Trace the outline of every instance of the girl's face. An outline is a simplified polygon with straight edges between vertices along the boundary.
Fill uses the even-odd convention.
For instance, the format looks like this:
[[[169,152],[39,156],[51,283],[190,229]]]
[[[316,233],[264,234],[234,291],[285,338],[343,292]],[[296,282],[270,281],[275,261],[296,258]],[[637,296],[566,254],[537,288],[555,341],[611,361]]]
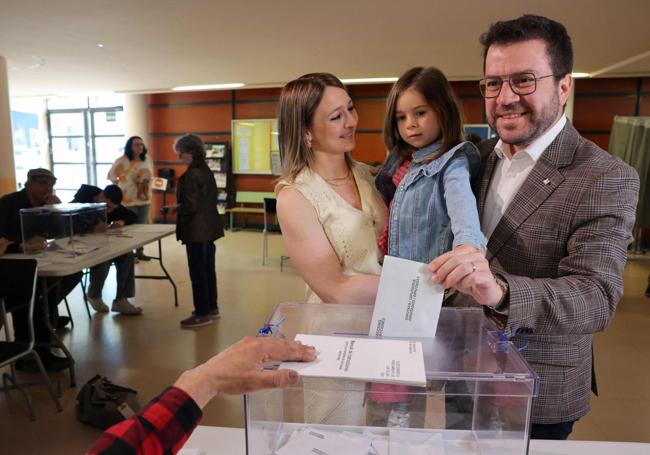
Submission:
[[[330,153],[339,154],[352,151],[355,146],[355,132],[358,121],[358,116],[352,101],[346,91],[340,88],[328,86],[324,91],[321,101],[315,111],[311,127],[307,134],[308,141],[311,140],[311,146],[313,150]]]
[[[433,143],[440,138],[441,132],[438,117],[435,112],[421,93],[412,87],[399,94],[396,105],[395,117],[399,133],[402,139],[408,144],[417,149],[425,147]]]

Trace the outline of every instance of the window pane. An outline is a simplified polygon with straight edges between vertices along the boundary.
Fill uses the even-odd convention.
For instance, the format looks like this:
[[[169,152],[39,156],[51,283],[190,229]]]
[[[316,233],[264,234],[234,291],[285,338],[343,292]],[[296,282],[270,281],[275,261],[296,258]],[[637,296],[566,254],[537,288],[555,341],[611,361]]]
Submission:
[[[56,188],[75,190],[79,188],[82,184],[87,183],[87,179],[86,166],[83,164],[56,164],[55,162],[53,172],[57,179],[57,183]]]
[[[106,178],[109,171],[112,166],[111,164],[97,164],[96,167],[97,186],[103,188],[108,185],[113,183]]]
[[[52,144],[53,162],[61,162],[84,163],[86,162],[85,153],[85,146],[83,138],[52,138]]]
[[[109,112],[97,112],[93,113],[94,129],[94,135],[123,135],[125,130],[124,117],[124,111],[111,111]]]
[[[47,99],[47,105],[48,109],[65,109],[88,108],[88,102],[87,97],[83,96],[72,96],[70,97],[53,97]]]
[[[95,155],[97,163],[113,163],[118,157],[122,155],[126,139],[122,136],[118,137],[95,137]]]
[[[55,186],[55,193],[58,198],[63,202],[61,203],[67,203],[71,202],[74,198],[74,196],[76,193],[77,189],[73,190],[58,189],[57,190]]]
[[[83,113],[51,113],[50,116],[51,136],[83,136],[85,131],[84,124],[84,118]]]

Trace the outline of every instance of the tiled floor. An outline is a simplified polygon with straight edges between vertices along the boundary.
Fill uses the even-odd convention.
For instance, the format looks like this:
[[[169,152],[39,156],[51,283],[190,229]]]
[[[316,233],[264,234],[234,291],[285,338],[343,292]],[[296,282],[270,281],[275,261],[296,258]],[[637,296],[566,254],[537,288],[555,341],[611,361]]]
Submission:
[[[164,243],[166,263],[179,288],[180,308],[174,308],[171,287],[163,281],[137,281],[137,300],[145,308],[142,316],[121,316],[110,314],[93,314],[92,321],[87,318],[78,288],[70,299],[76,327],[64,336],[77,361],[78,388],[69,388],[67,373],[53,374],[62,384],[64,412],[57,414],[43,387],[31,389],[37,415],[37,422],[30,422],[22,398],[13,392],[8,399],[0,394],[0,454],[62,454],[83,453],[99,434],[99,430],[80,424],[74,417],[75,396],[80,385],[97,373],[105,375],[118,384],[128,385],[139,391],[140,400],[143,404],[172,382],[182,370],[202,361],[247,334],[254,334],[278,301],[302,301],[305,286],[291,265],[279,272],[279,256],[282,251],[280,236],[271,237],[271,261],[265,268],[260,264],[261,236],[259,232],[238,231],[217,242],[217,260],[220,309],[223,317],[213,325],[193,330],[181,330],[177,323],[192,310],[190,285],[184,250],[171,236]],[[595,341],[600,397],[594,399],[593,411],[576,425],[572,439],[614,440],[650,442],[650,299],[643,296],[650,265],[650,257],[631,261],[625,271],[626,292],[613,323],[607,331],[597,336]],[[223,397],[216,398],[205,410],[203,424],[223,426],[243,426],[242,397]],[[142,272],[156,273],[156,264],[142,263],[136,266]],[[115,289],[113,285],[105,289],[104,298],[108,303]]]

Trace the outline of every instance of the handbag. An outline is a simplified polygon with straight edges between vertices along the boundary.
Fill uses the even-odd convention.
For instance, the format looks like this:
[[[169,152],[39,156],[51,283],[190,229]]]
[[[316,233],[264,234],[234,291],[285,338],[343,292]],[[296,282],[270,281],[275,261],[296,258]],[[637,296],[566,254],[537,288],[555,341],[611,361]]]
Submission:
[[[139,410],[140,406],[137,397],[137,391],[111,383],[106,377],[97,375],[84,384],[77,396],[75,408],[77,419],[82,422],[104,430],[121,421],[131,417]]]

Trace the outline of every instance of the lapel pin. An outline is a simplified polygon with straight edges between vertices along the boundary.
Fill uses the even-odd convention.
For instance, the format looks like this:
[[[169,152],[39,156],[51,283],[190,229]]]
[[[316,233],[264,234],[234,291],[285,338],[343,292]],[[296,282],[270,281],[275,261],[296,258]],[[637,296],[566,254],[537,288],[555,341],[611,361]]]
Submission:
[[[543,185],[547,185],[550,184],[551,180],[547,178],[545,179],[544,179],[543,183],[545,184]]]

